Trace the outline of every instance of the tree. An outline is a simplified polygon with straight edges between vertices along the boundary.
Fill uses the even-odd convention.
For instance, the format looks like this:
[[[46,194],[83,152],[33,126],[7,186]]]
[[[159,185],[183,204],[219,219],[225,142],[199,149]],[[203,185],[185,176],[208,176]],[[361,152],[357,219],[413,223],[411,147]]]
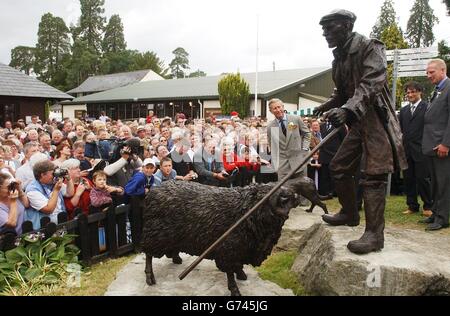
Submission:
[[[406,36],[411,46],[416,48],[421,47],[428,47],[432,45],[435,40],[433,32],[433,28],[434,24],[439,22],[438,18],[434,15],[434,11],[429,5],[429,0],[416,0],[411,10],[411,14],[407,24]]]
[[[25,74],[29,75],[34,68],[35,58],[35,48],[26,46],[17,46],[11,50],[11,61],[9,65],[24,72]]]
[[[220,80],[218,84],[219,99],[221,108],[223,114],[229,114],[233,111],[237,111],[238,113],[242,114],[242,117],[246,117],[249,111],[249,105],[250,95],[249,86],[247,82],[238,74],[229,74]]]
[[[447,15],[450,15],[450,0],[444,0],[442,1],[446,4],[447,10]]]
[[[81,14],[79,22],[79,35],[82,41],[86,41],[88,48],[98,53],[101,51],[102,38],[102,34],[104,29],[104,25],[106,22],[106,18],[101,15],[104,14],[104,0],[80,0],[81,10]]]
[[[34,70],[40,79],[49,84],[56,87],[61,87],[65,85],[65,82],[58,81],[56,78],[61,78],[61,75],[57,76],[58,72],[64,71],[63,61],[70,52],[70,47],[69,30],[61,17],[54,17],[51,13],[47,13],[42,16],[38,31],[38,40],[35,51],[35,65]]]
[[[382,33],[380,39],[385,45],[387,50],[399,49],[403,49],[408,48],[408,43],[406,42],[400,29],[396,24],[392,24],[386,28]],[[403,94],[403,81],[401,78],[397,78],[396,100],[396,104],[400,105],[402,100]],[[388,66],[387,72],[388,76],[389,86],[392,86],[393,74],[393,65],[391,62]]]
[[[385,0],[381,8],[381,11],[379,16],[375,24],[372,29],[372,31],[370,35],[370,37],[374,38],[381,39],[381,35],[384,30],[388,27],[393,24],[396,24],[396,15],[395,10],[393,4],[393,0]]]
[[[164,63],[157,55],[157,54],[151,51],[148,51],[144,53],[136,52],[133,58],[133,63],[131,66],[130,70],[141,70],[148,69],[152,70],[163,77],[167,77],[168,68],[167,70]]]
[[[125,72],[133,70],[132,67],[135,57],[138,53],[137,51],[127,50],[122,51],[106,53],[103,58],[100,65],[100,73],[105,74],[109,74],[121,72]]]
[[[450,48],[444,40],[443,40],[438,43],[438,49],[439,55],[438,57],[442,59],[446,62],[447,68],[447,76],[450,77]]]
[[[169,67],[171,70],[171,74],[172,78],[183,78],[187,75],[185,75],[185,70],[190,69],[189,65],[189,61],[188,59],[189,55],[185,50],[184,48],[179,47],[172,52],[175,56],[174,58],[169,65]]]
[[[93,70],[93,66],[98,60],[98,55],[90,50],[88,46],[87,42],[77,39],[74,43],[72,49],[72,55],[70,59],[66,63],[66,68],[68,72],[67,77],[66,86],[67,84],[67,91],[78,86],[91,75],[97,74]]]
[[[126,50],[126,43],[124,37],[124,30],[122,22],[119,15],[112,15],[107,26],[106,25],[105,33],[102,45],[103,51],[105,53],[114,53],[121,52]]]
[[[190,78],[197,77],[203,77],[207,76],[207,74],[199,69],[197,71],[190,73],[188,77]]]

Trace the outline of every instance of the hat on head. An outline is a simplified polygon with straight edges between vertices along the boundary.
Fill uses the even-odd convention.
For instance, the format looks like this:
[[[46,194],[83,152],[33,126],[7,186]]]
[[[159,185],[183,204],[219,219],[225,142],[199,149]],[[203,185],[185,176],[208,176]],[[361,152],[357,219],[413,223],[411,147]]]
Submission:
[[[239,113],[235,111],[233,111],[229,114],[232,116],[239,116]]]
[[[337,9],[322,17],[319,23],[319,24],[323,25],[327,22],[335,20],[348,20],[352,22],[353,23],[355,22],[357,18],[355,14],[347,10],[341,9]]]
[[[143,162],[143,166],[148,166],[146,165],[153,164],[151,165],[156,166],[156,163],[154,159],[152,158],[146,158]]]
[[[137,128],[137,132],[141,131],[145,131],[145,127],[143,126],[138,126]]]

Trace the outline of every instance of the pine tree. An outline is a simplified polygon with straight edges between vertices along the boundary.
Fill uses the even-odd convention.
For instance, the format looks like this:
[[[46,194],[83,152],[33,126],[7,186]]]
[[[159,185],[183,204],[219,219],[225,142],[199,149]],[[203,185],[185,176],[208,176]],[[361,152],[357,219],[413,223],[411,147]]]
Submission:
[[[79,22],[79,35],[81,39],[87,43],[87,46],[92,52],[101,53],[102,35],[106,21],[106,18],[102,16],[105,10],[103,8],[105,0],[80,0],[81,10],[81,14]]]
[[[186,77],[185,70],[189,69],[189,61],[188,59],[189,55],[185,50],[184,48],[179,47],[172,52],[175,56],[174,58],[169,65],[169,67],[171,70],[171,74],[172,78],[182,78]]]
[[[443,40],[438,43],[438,50],[439,54],[438,58],[439,58],[443,59],[446,63],[447,67],[447,76],[450,77],[450,46],[447,45],[446,41]]]
[[[33,47],[21,46],[17,46],[11,50],[11,59],[10,66],[22,71],[29,76],[34,67],[35,59],[35,48]]]
[[[102,45],[103,51],[105,53],[114,53],[121,52],[126,50],[126,43],[124,37],[124,30],[123,25],[121,19],[119,15],[112,15],[107,26],[106,25],[105,33]]]
[[[429,47],[434,43],[435,39],[433,32],[433,26],[440,21],[438,19],[434,14],[434,10],[429,6],[429,0],[416,0],[411,10],[411,14],[407,24],[406,36],[409,41],[411,47]]]
[[[222,113],[228,115],[233,111],[237,111],[242,117],[246,117],[249,111],[250,92],[248,83],[238,74],[229,74],[220,80],[218,84],[219,99],[221,107]]]
[[[381,37],[382,32],[388,27],[393,24],[396,24],[396,15],[394,7],[393,0],[385,0],[381,8],[381,11],[376,23],[373,27],[371,32],[370,37],[380,39]]]
[[[55,79],[58,78],[65,77],[57,73],[63,71],[64,72],[63,61],[70,52],[70,47],[69,30],[61,17],[54,17],[51,13],[47,13],[42,16],[38,31],[38,40],[35,51],[35,57],[36,57],[34,70],[40,79],[49,84],[58,87],[63,87],[66,83]]]
[[[157,54],[151,51],[148,51],[144,53],[137,52],[133,57],[133,63],[130,69],[131,71],[149,69],[162,76],[163,77],[167,77],[167,73],[168,69],[166,69],[164,63],[157,55]]]

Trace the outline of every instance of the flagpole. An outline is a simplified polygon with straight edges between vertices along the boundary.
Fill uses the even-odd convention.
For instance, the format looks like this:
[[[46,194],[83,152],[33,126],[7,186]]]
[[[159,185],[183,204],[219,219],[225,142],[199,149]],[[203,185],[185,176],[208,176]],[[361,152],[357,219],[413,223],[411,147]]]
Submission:
[[[257,104],[258,96],[258,65],[259,59],[258,61],[259,55],[259,14],[257,14],[257,18],[256,37],[256,63],[255,82],[255,101],[254,108],[255,110],[254,113],[256,117],[258,102]]]

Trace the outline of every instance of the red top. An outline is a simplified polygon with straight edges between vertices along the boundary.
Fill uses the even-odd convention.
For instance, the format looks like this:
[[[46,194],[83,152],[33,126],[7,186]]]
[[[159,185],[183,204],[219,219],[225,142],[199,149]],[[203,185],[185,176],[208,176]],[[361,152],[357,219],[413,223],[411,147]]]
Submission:
[[[74,205],[70,202],[73,197],[68,198],[64,197],[64,201],[69,220],[74,218],[75,209],[80,208],[85,215],[89,215],[89,207],[91,203],[90,198],[90,190],[85,190],[82,194],[79,200],[79,202],[77,206],[72,206]],[[87,178],[83,178],[84,180],[88,182],[91,187],[93,186],[92,182],[88,179]],[[75,193],[78,186],[78,184],[74,186]]]
[[[247,160],[238,159],[237,153],[233,153],[232,156],[228,156],[228,158],[224,153],[223,156],[223,162],[224,168],[228,173],[232,172],[235,168],[238,168],[245,167],[250,170],[257,171],[259,170],[260,166],[258,163],[250,162]]]

